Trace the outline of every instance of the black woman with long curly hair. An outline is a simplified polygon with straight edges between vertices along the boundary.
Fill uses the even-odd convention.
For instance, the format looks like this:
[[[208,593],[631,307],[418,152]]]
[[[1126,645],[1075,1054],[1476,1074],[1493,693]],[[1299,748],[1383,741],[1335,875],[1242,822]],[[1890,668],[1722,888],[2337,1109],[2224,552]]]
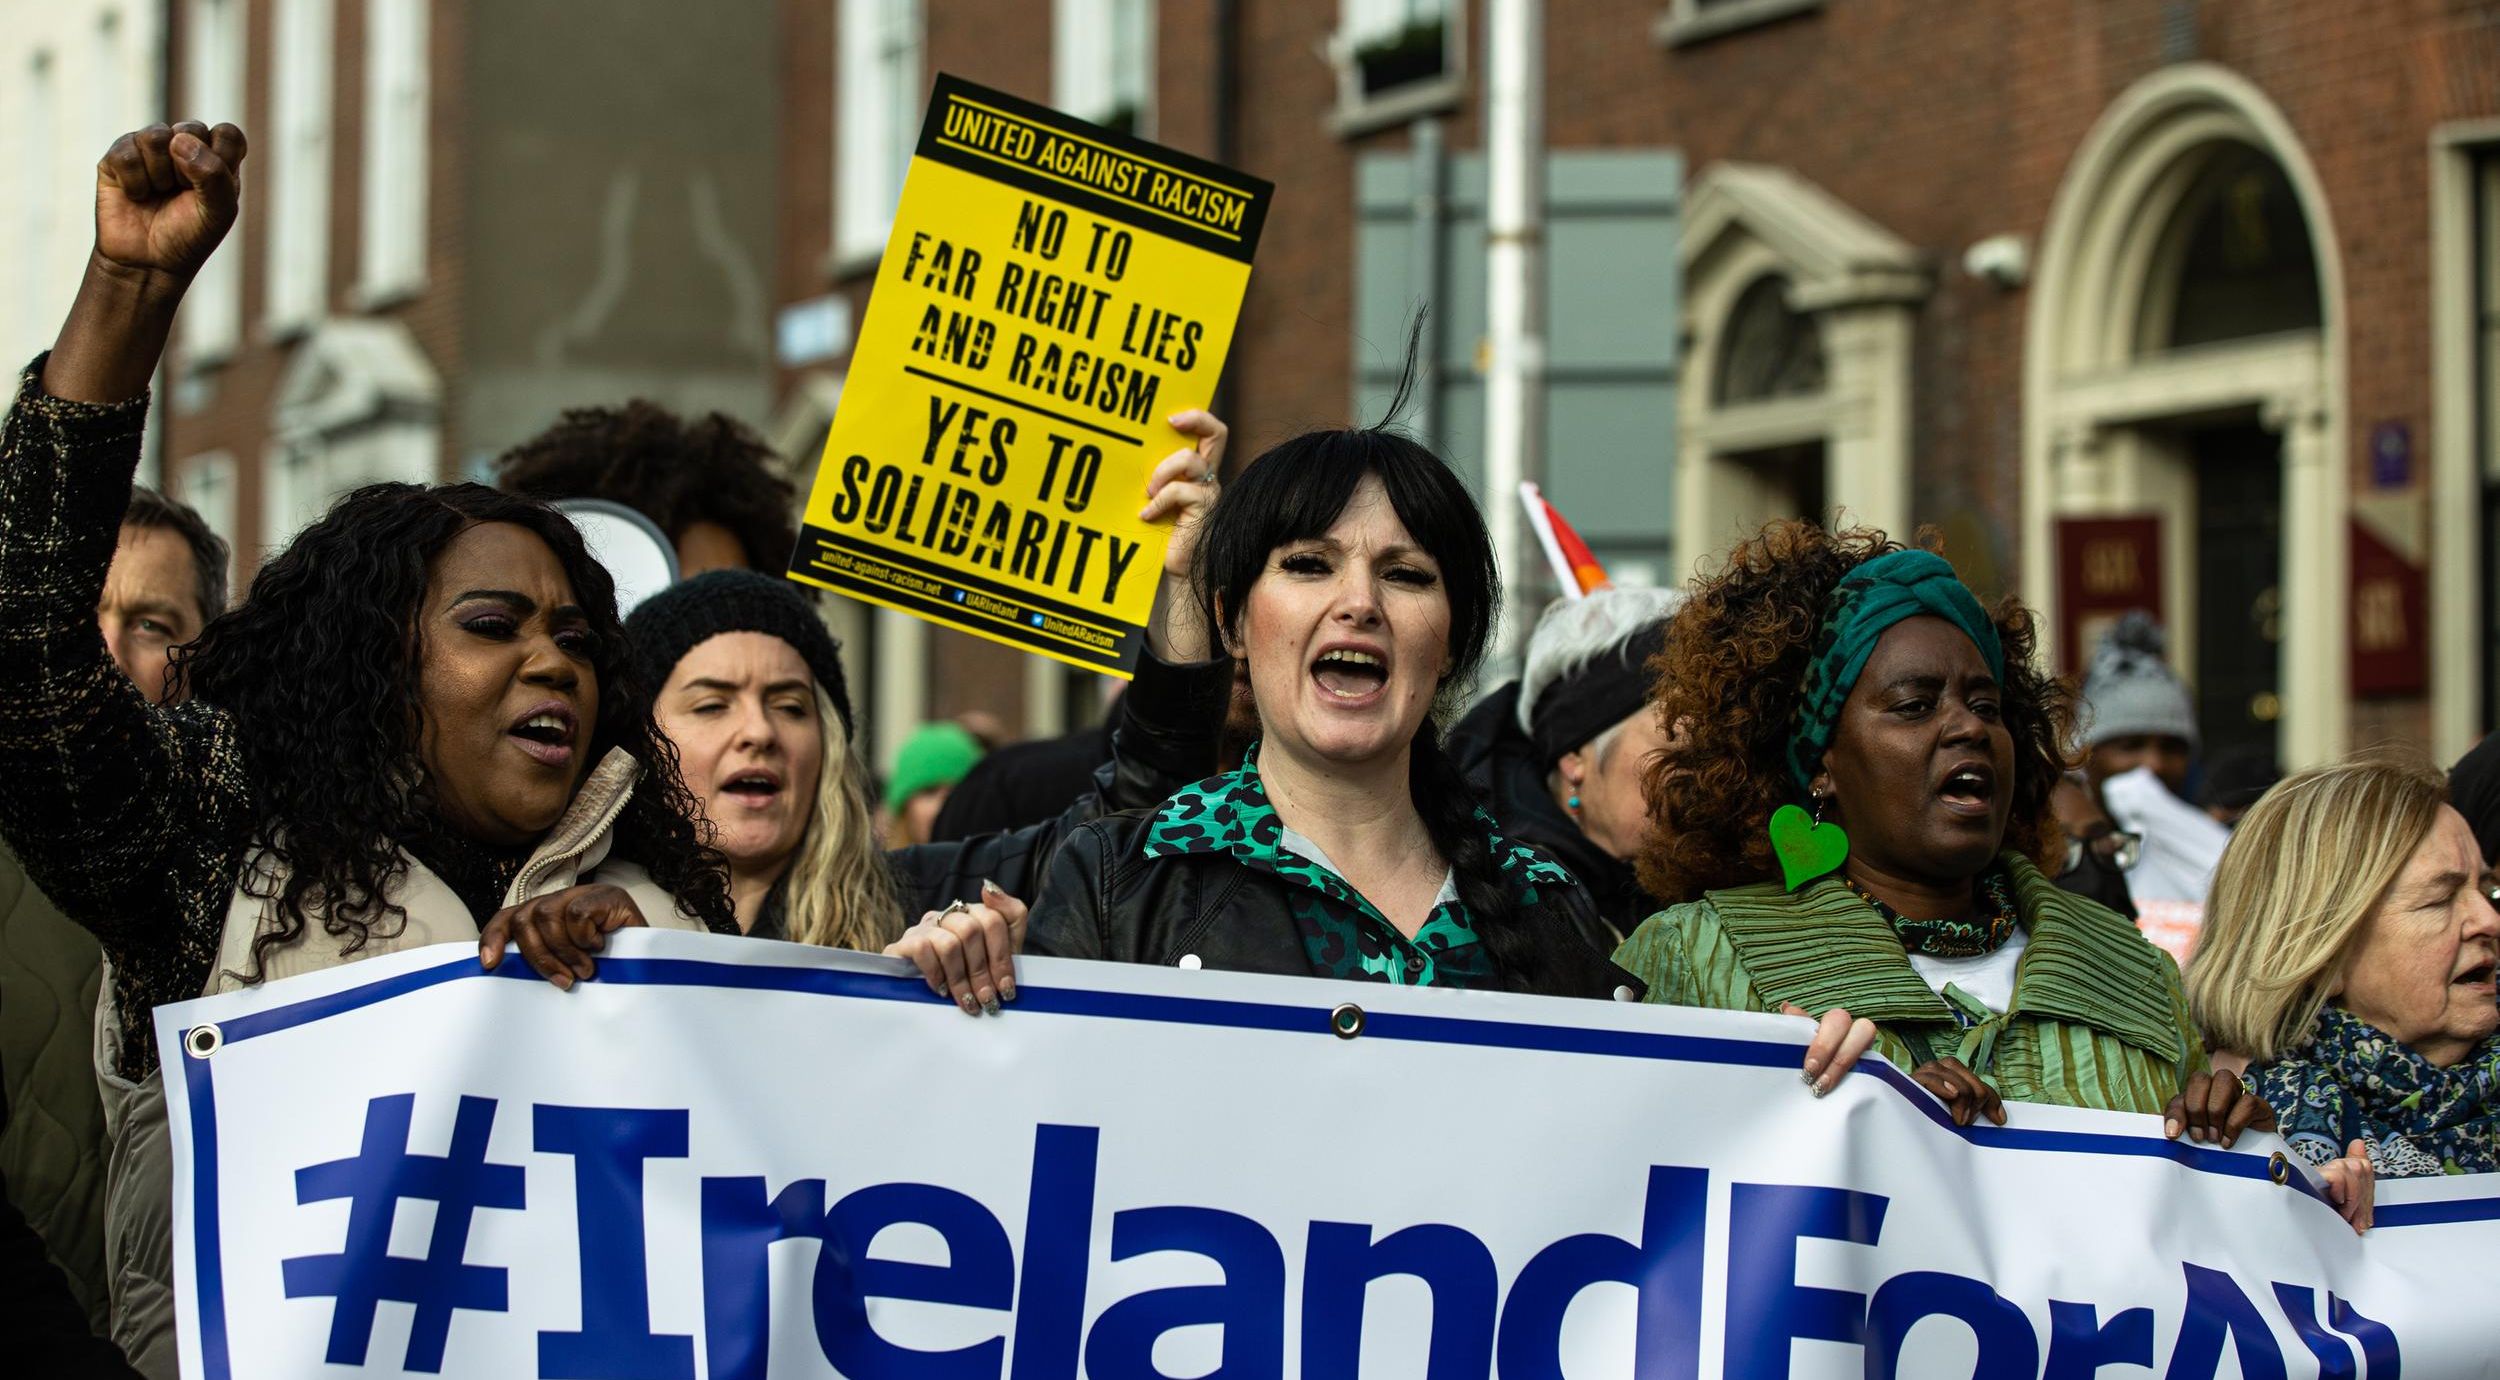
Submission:
[[[1721,570],[1698,581],[1660,659],[1658,713],[1683,730],[1649,768],[1653,833],[1642,860],[1644,885],[1670,907],[1642,924],[1615,959],[1647,982],[1649,1001],[1823,1017],[1807,1071],[1825,1091],[1869,1044],[1943,1100],[1959,1123],[2004,1119],[2007,1099],[2164,1115],[2166,1133],[2231,1144],[2245,1128],[2271,1126],[2272,1112],[2227,1076],[2213,1077],[2174,963],[2116,912],[2057,888],[2036,864],[2059,841],[2049,804],[2072,723],[2069,692],[2034,665],[2034,617],[2012,598],[1987,610],[1936,551],[1894,543],[1878,532],[1783,520],[1736,547]]]
[[[114,669],[93,617],[136,466],[151,377],[185,288],[235,220],[246,143],[238,128],[187,123],[124,135],[98,163],[95,248],[55,348],[25,371],[0,447],[0,833],[63,912],[96,934],[111,964],[97,1051],[112,1140],[106,1208],[114,1335],[144,1374],[172,1375],[170,1163],[151,1014],[156,1005],[442,941],[474,942],[491,968],[508,942],[559,988],[593,976],[604,935],[625,924],[734,931],[723,867],[696,835],[695,812],[628,664],[611,583],[564,517],[541,504],[474,486],[373,485],[348,495],[259,572],[244,606],[216,620],[174,663],[188,703],[156,706]]]

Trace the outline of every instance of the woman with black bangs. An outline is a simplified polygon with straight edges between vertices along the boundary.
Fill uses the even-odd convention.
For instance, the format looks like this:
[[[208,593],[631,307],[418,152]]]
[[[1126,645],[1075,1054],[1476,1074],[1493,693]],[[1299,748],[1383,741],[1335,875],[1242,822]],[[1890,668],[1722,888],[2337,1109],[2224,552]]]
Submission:
[[[1205,523],[1194,580],[1207,617],[1228,652],[1246,663],[1264,734],[1239,769],[1189,787],[1152,810],[1112,815],[1076,830],[1055,859],[1034,909],[1027,953],[1424,985],[1609,997],[1626,981],[1574,923],[1589,902],[1566,872],[1536,850],[1503,838],[1443,749],[1433,710],[1475,670],[1499,602],[1499,578],[1482,518],[1462,484],[1430,450],[1387,430],[1308,432],[1261,455],[1220,497]]]
[[[495,967],[508,937],[559,988],[589,977],[606,932],[637,923],[734,932],[724,872],[694,832],[695,807],[630,675],[611,582],[564,517],[544,505],[475,486],[372,485],[347,496],[259,572],[244,606],[216,620],[174,663],[189,703],[156,706],[115,670],[93,616],[137,465],[151,377],[185,288],[235,220],[245,140],[235,126],[186,124],[124,135],[98,164],[95,246],[78,296],[53,350],[25,370],[0,448],[0,833],[63,912],[96,934],[111,964],[96,1053],[109,1130],[106,1243],[115,1339],[144,1374],[174,1373],[169,1155],[151,1012],[158,1005],[437,942],[468,941]]]

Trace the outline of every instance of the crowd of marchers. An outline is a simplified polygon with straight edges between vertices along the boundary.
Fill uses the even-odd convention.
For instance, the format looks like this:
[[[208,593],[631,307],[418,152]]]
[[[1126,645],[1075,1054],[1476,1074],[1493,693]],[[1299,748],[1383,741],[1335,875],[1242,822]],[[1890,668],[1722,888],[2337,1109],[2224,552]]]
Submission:
[[[1144,657],[1104,728],[975,760],[959,729],[918,740],[882,790],[866,769],[842,661],[811,594],[784,578],[791,494],[752,435],[721,417],[687,424],[650,405],[578,410],[501,460],[498,486],[378,484],[345,495],[228,599],[224,546],[190,510],[133,484],[155,370],[186,287],[235,220],[247,157],[240,130],[183,123],[125,135],[99,162],[94,253],[55,346],[24,368],[0,443],[0,836],[29,876],[107,955],[96,1040],[110,1339],[97,1338],[21,1222],[0,1222],[8,1293],[60,1374],[173,1376],[172,1176],[153,1008],[431,943],[474,943],[484,966],[520,960],[559,987],[595,980],[605,935],[638,924],[902,955],[970,1017],[1014,1003],[1020,954],[1790,1014],[1813,1022],[1802,1073],[1820,1097],[1871,1050],[1908,1072],[1964,1125],[2025,1101],[2159,1115],[2164,1134],[2230,1146],[2251,1128],[2279,1131],[2363,1231],[2379,1177],[2500,1170],[2500,916],[2492,902],[2500,791],[2484,749],[2447,774],[2405,755],[2365,755],[2280,778],[2265,761],[2202,761],[2191,702],[2143,617],[2110,628],[2079,687],[2044,673],[2031,611],[1974,595],[1930,539],[1780,521],[1715,557],[1682,589],[1606,588],[1552,606],[1532,629],[1519,678],[1469,703],[1502,596],[1481,510],[1442,458],[1387,426],[1310,431],[1229,465],[1225,425],[1201,411],[1169,419],[1193,443],[1156,466],[1136,502],[1171,531]],[[675,544],[686,578],[620,614],[614,583],[552,500],[584,495],[637,507]]]

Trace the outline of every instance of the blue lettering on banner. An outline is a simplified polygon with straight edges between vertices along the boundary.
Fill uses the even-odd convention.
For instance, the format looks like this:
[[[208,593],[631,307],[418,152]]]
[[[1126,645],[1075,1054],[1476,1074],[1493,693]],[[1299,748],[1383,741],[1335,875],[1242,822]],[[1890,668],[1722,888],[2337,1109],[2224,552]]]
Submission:
[[[689,1114],[683,1110],[631,1110],[538,1105],[533,1108],[534,1149],[573,1157],[580,1242],[582,1329],[578,1333],[541,1332],[538,1339],[539,1375],[547,1380],[695,1380],[692,1337],[651,1334],[644,1229],[644,1163],[653,1158],[685,1158],[689,1144]]]
[[[1214,1264],[1221,1283],[1156,1287],[1112,1300],[1088,1321],[1087,1284],[1096,1257],[1098,1128],[1037,1126],[1020,1242],[982,1201],[953,1188],[914,1182],[871,1183],[832,1200],[827,1179],[797,1179],[774,1190],[761,1175],[700,1178],[702,1349],[711,1380],[765,1380],[774,1321],[768,1259],[777,1243],[816,1243],[807,1306],[818,1351],[848,1380],[1076,1380],[1080,1361],[1089,1380],[1171,1380],[1155,1366],[1156,1344],[1178,1329],[1212,1330],[1220,1349],[1209,1380],[1251,1380],[1284,1372],[1290,1258],[1275,1229],[1240,1213],[1190,1203],[1125,1207],[1110,1213],[1102,1260],[1184,1252]],[[1313,1380],[1351,1380],[1359,1374],[1368,1291],[1381,1279],[1409,1275],[1427,1288],[1424,1380],[1561,1380],[1562,1325],[1575,1299],[1601,1283],[1630,1287],[1635,1301],[1633,1380],[1692,1380],[1699,1375],[1711,1175],[1701,1167],[1650,1166],[1635,1238],[1589,1233],[1565,1237],[1532,1254],[1507,1285],[1487,1244],[1460,1225],[1310,1221],[1301,1237],[1300,1372]],[[1797,1283],[1798,1243],[1811,1239],[1875,1248],[1892,1204],[1882,1195],[1822,1186],[1741,1183],[1730,1185],[1724,1359],[1729,1380],[1786,1380],[1797,1341],[1860,1347],[1869,1380],[1898,1377],[1913,1329],[1958,1328],[1975,1342],[1975,1375],[2092,1380],[2107,1366],[2153,1367],[2155,1311],[2052,1299],[2044,1338],[2021,1306],[1980,1279],[1925,1269],[1876,1281],[1871,1293]],[[344,1250],[283,1261],[286,1297],[330,1300],[327,1362],[363,1366],[381,1302],[415,1306],[403,1370],[439,1374],[456,1313],[507,1311],[506,1269],[464,1262],[475,1212],[523,1208],[526,1169],[485,1160],[495,1100],[460,1097],[448,1155],[410,1154],[411,1095],[372,1098],[357,1155],[297,1170],[298,1203],[350,1201]],[[581,1278],[580,1330],[537,1333],[537,1373],[546,1380],[694,1379],[695,1337],[652,1332],[644,1192],[647,1165],[689,1156],[687,1110],[533,1106],[533,1149],[572,1160]],[[2327,1376],[2398,1380],[2397,1337],[2339,1297],[2285,1281],[2252,1290],[2227,1273],[2187,1262],[2165,1380],[2214,1380],[2228,1352],[2244,1380],[2282,1380],[2288,1369],[2267,1302]],[[876,1331],[871,1299],[944,1306],[976,1315],[964,1344],[945,1351],[905,1347]],[[422,1259],[389,1254],[392,1216],[408,1198],[437,1204],[432,1238]],[[893,1260],[872,1253],[884,1232],[919,1227],[943,1242],[944,1264]]]
[[[419,1373],[440,1374],[454,1311],[501,1311],[508,1307],[508,1282],[504,1268],[463,1264],[471,1224],[477,1208],[516,1210],[525,1206],[524,1172],[519,1166],[487,1164],[484,1155],[498,1104],[492,1098],[460,1097],[449,1155],[412,1155],[407,1148],[414,1097],[404,1094],[370,1099],[358,1155],[297,1170],[295,1191],[299,1205],[345,1198],[351,1203],[344,1248],[339,1254],[289,1258],[281,1263],[286,1298],[330,1298],[334,1305],[325,1359],[330,1365],[365,1365],[376,1313],[381,1302],[408,1303],[416,1308],[402,1368]],[[432,1200],[437,1208],[427,1255],[416,1260],[389,1254],[392,1225],[400,1200]]]

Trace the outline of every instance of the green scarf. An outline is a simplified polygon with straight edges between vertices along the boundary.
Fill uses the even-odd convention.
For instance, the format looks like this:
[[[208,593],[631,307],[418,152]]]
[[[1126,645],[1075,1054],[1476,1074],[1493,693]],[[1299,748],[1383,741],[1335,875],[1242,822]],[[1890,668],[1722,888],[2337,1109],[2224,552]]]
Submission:
[[[2004,673],[2002,648],[1992,619],[1944,559],[1927,551],[1911,549],[1891,552],[1864,562],[1845,574],[1833,592],[1799,696],[1798,720],[1789,742],[1789,767],[1799,791],[1808,791],[1823,754],[1830,744],[1841,710],[1881,635],[1895,624],[1915,616],[1930,615],[1946,618],[1970,637],[1999,681]]]

